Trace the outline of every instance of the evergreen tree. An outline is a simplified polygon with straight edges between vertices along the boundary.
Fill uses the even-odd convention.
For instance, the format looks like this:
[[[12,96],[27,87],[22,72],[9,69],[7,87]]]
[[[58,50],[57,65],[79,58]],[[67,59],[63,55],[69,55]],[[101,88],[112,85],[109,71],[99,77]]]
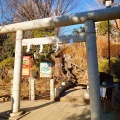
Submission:
[[[107,34],[108,30],[108,21],[101,21],[103,22],[99,22],[97,25],[97,28],[98,32],[100,35],[104,35]],[[109,28],[110,26],[110,31],[112,29],[112,25],[110,21]]]

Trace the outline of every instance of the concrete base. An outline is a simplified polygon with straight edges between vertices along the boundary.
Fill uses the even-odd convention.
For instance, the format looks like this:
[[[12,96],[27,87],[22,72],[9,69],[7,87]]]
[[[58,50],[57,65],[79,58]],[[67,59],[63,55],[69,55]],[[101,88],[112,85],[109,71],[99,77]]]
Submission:
[[[10,113],[10,117],[15,117],[19,116],[23,114],[23,111],[21,111],[14,113]]]
[[[10,115],[9,120],[18,120],[23,117],[30,113],[31,112],[19,111],[21,112],[14,113],[10,113],[9,115],[9,117]]]

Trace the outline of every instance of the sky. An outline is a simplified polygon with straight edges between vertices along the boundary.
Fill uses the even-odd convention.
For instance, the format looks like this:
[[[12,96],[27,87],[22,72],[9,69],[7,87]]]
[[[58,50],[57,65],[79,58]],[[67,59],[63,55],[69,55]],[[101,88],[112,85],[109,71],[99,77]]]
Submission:
[[[71,14],[81,12],[89,11],[98,9],[102,9],[103,6],[102,6],[96,2],[98,0],[77,0],[79,1],[77,6],[74,8],[72,8],[74,9],[67,14]],[[78,25],[74,25],[65,27],[62,27],[60,34],[62,35],[63,34],[68,34],[66,35],[71,34],[72,34],[74,28],[81,28],[79,27],[84,25],[82,24]],[[2,20],[1,17],[2,19],[1,12],[1,7],[2,7],[4,6],[0,5],[0,17],[0,21]],[[116,0],[114,1],[118,1],[120,0]],[[0,3],[1,5],[1,2],[0,1]],[[3,1],[1,0],[0,0],[1,1]]]
[[[102,9],[100,4],[97,3],[96,0],[79,0],[80,2],[79,3],[79,7],[78,5],[76,10],[76,8],[74,9],[72,10],[74,11],[70,11],[72,12],[68,14],[77,13],[84,12],[93,10]],[[80,26],[84,26],[84,24],[79,24],[81,25],[75,25],[63,27],[61,30],[61,33],[59,34],[66,34],[67,35],[72,34],[74,28],[80,28]]]
[[[76,8],[78,9],[73,10],[71,13],[85,12],[88,11],[96,10],[105,8],[105,6],[95,1],[98,1],[96,0],[78,0],[80,1],[79,5],[80,6]],[[67,35],[72,34],[74,28],[80,28],[80,26],[84,26],[84,24],[79,24],[81,25],[77,25],[67,26],[62,29],[61,34],[66,34]],[[114,0],[114,3],[120,3],[120,0]]]
[[[73,9],[70,13],[69,11],[69,14],[80,12],[87,11],[94,8],[94,4],[95,6],[98,5],[94,2],[97,0],[76,0],[74,1],[78,1],[78,6],[77,6],[74,8]],[[4,0],[0,0],[0,21],[2,20],[2,14],[1,13],[2,13],[1,9],[5,8],[4,7],[3,3],[6,2]]]

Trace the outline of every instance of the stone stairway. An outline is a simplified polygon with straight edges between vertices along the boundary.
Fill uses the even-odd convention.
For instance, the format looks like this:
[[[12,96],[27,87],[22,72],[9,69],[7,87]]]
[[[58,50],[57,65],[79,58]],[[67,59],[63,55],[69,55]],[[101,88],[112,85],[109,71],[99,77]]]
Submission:
[[[62,93],[60,97],[60,101],[63,102],[67,102],[80,103],[82,105],[88,104],[90,102],[83,99],[85,98],[83,97],[84,95],[84,91],[87,89],[83,89],[81,86],[77,86],[72,88],[71,88]]]

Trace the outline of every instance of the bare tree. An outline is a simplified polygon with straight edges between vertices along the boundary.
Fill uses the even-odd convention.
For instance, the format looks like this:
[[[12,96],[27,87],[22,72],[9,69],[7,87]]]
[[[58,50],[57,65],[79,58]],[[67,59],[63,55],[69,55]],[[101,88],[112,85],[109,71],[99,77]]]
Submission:
[[[43,18],[45,18],[53,16],[58,16],[66,14],[70,12],[74,8],[76,8],[76,4],[78,4],[79,0],[4,0],[4,3],[2,0],[2,5],[3,5],[5,9],[3,9],[4,13],[4,20],[9,21],[11,21],[13,23],[22,22],[32,20]],[[57,36],[59,33],[59,28],[56,28],[54,29]]]
[[[77,0],[76,1],[76,2],[73,0],[4,0],[7,2],[3,2],[4,6],[6,6],[7,9],[3,11],[7,13],[7,14],[9,13],[13,18],[13,22],[20,22],[32,20],[37,19],[49,17],[54,16],[58,16],[63,15],[67,13],[72,10],[75,6],[77,2]],[[9,15],[8,18],[10,17]]]

